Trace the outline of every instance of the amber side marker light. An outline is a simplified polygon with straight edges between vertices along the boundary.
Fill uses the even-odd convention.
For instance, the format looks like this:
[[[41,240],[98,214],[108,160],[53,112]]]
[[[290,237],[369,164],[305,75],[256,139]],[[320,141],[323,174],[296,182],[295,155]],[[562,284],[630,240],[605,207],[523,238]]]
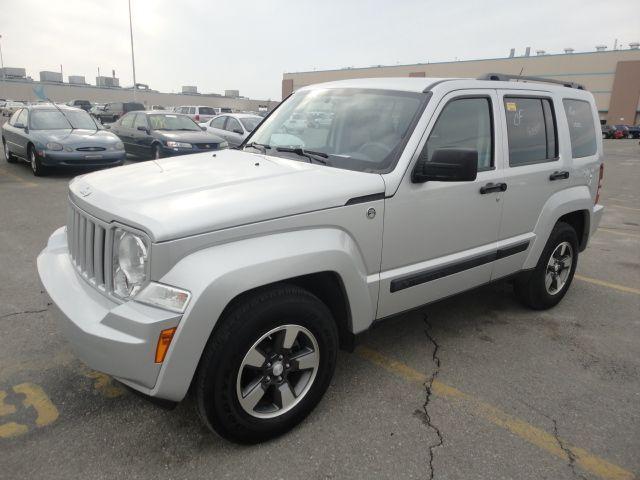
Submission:
[[[159,336],[155,356],[155,363],[161,363],[164,361],[166,354],[168,350],[173,337],[176,331],[176,327],[168,329],[162,330]]]

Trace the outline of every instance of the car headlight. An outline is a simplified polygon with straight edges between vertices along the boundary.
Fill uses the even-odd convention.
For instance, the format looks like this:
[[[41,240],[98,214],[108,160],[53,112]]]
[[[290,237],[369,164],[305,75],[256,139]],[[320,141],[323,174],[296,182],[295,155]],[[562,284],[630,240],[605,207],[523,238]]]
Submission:
[[[59,143],[55,142],[50,142],[46,144],[46,148],[49,150],[57,151],[61,151],[63,149],[63,145]]]
[[[111,149],[114,150],[124,150],[124,144],[121,142],[117,142],[111,146]]]
[[[183,142],[169,141],[167,141],[166,144],[168,147],[175,148],[192,148],[192,144]]]
[[[113,292],[118,298],[126,299],[133,296],[138,293],[148,280],[149,249],[146,240],[142,237],[120,228],[116,228],[114,233],[113,254],[112,258],[113,272]]]
[[[224,141],[219,144],[219,149],[224,149],[228,148],[229,145],[227,141]]]
[[[135,301],[164,309],[178,313],[184,313],[190,298],[190,292],[171,286],[155,282],[151,282],[135,297]]]

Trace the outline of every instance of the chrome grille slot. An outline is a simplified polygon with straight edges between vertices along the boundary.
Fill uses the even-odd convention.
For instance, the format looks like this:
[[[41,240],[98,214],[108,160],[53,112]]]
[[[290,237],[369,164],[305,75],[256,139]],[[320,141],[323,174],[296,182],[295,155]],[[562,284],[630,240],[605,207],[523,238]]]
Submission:
[[[109,225],[90,216],[77,208],[74,204],[70,203],[67,228],[67,238],[69,253],[73,264],[84,279],[88,281],[99,289],[105,292],[109,273],[106,247],[109,236]]]

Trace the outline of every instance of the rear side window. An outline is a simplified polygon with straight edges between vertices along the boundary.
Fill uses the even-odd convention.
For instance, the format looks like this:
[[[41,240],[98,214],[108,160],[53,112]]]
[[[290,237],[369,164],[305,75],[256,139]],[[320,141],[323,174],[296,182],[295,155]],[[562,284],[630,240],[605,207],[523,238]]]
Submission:
[[[195,107],[189,107],[188,110],[188,114],[195,114]]]
[[[220,129],[224,129],[224,127],[225,121],[227,117],[225,116],[220,116],[222,117],[217,117],[211,121],[210,126],[214,128]]]
[[[588,102],[579,100],[564,99],[563,103],[568,123],[569,129],[572,152],[572,157],[576,158],[590,156],[595,154],[597,149],[595,127],[591,107]]]
[[[134,114],[128,114],[124,116],[123,116],[121,120],[120,121],[121,126],[125,128],[132,128],[134,119]]]
[[[545,98],[505,97],[504,102],[506,115],[509,150],[509,166],[516,166],[556,160],[558,155],[556,122],[551,101]]]
[[[199,114],[204,115],[215,115],[215,112],[213,108],[209,107],[199,107]]]
[[[478,151],[478,170],[487,170],[493,166],[493,148],[491,104],[489,98],[460,98],[449,102],[441,112],[431,132],[421,156],[427,157],[430,161],[435,151],[441,148],[470,148]]]

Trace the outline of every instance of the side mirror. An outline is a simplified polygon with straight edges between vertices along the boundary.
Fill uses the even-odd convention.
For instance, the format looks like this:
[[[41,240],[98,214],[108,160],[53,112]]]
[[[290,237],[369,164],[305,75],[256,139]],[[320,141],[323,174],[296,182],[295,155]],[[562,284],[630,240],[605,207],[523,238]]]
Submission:
[[[113,125],[109,124],[102,124],[102,127],[105,129],[111,129],[111,126]]]
[[[201,126],[201,130],[203,131],[207,131],[207,127],[205,126]]]
[[[137,129],[138,131],[142,131],[146,133],[149,133],[149,129],[147,127],[143,126],[138,126]]]
[[[426,158],[420,158],[417,163],[412,173],[412,183],[422,183],[428,181],[459,182],[466,181],[474,181],[477,176],[478,151],[474,149],[456,148],[442,148],[436,150],[433,155],[431,161]]]
[[[233,132],[234,133],[242,135],[244,132],[242,130],[238,129],[234,129]]]

